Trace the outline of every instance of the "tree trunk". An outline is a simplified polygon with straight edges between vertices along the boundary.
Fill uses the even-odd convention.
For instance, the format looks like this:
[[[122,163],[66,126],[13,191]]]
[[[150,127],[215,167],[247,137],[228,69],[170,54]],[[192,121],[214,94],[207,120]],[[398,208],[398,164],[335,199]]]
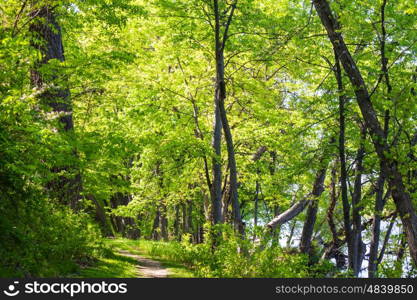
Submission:
[[[377,261],[379,244],[380,236],[380,232],[381,216],[383,208],[383,195],[385,179],[381,171],[380,172],[376,185],[376,196],[374,210],[374,214],[372,226],[372,234],[370,247],[368,269],[368,278],[374,278],[376,274],[377,270]]]
[[[179,230],[180,212],[180,208],[178,204],[176,205],[175,206],[175,211],[174,228],[174,236],[177,241],[180,241],[181,239],[180,230]]]
[[[215,108],[214,117],[212,145],[215,155],[212,160],[213,175],[213,179],[211,188],[212,208],[212,212],[213,224],[217,224],[222,223],[223,218],[222,213],[222,182],[221,149],[222,125],[220,116],[219,105],[216,91],[215,104]]]
[[[59,69],[52,70],[46,74],[41,72],[42,67],[48,64],[51,60],[55,59],[61,62],[65,61],[62,39],[61,29],[56,20],[52,7],[45,6],[33,10],[31,14],[35,17],[29,28],[31,35],[31,46],[36,49],[41,53],[41,58],[35,65],[31,71],[31,84],[42,92],[39,97],[42,104],[48,106],[59,118],[58,132],[66,138],[71,140],[75,139],[73,128],[74,128],[72,116],[73,109],[71,101],[70,92],[67,86],[67,78],[63,76]],[[79,207],[80,193],[82,188],[80,172],[75,166],[55,166],[51,170],[56,173],[65,172],[65,175],[61,175],[47,185],[53,196],[57,197],[61,202],[68,205],[76,211]],[[72,155],[77,156],[74,148],[68,155]]]
[[[193,211],[193,203],[190,201],[189,200],[187,204],[188,208],[188,212],[187,215],[188,221],[187,221],[189,228],[189,233],[191,234],[191,238],[195,237],[194,236],[193,219],[192,213]]]
[[[122,234],[123,238],[124,237],[135,239],[139,237],[140,233],[136,223],[134,219],[130,217],[113,216],[116,227],[117,232]],[[129,194],[117,193],[111,197],[110,201],[111,209],[115,209],[120,206],[124,206],[128,205],[131,200],[131,196]]]
[[[182,213],[183,229],[183,233],[188,233],[190,232],[189,227],[189,218],[187,216],[187,205],[184,203],[181,204],[182,208]]]
[[[258,211],[259,193],[259,180],[256,180],[255,195],[254,212],[254,231],[253,240],[256,240],[256,232],[258,224]]]
[[[351,82],[364,120],[381,163],[384,174],[388,181],[392,189],[392,195],[406,232],[411,256],[415,264],[417,264],[417,216],[409,194],[405,187],[402,174],[398,169],[398,162],[391,153],[386,140],[375,110],[372,104],[367,87],[359,70],[349,51],[339,30],[339,26],[332,13],[330,6],[326,0],[313,0],[313,3],[331,42]]]
[[[378,267],[378,248],[379,248],[381,216],[384,205],[383,195],[385,182],[386,179],[382,171],[382,165],[380,165],[380,172],[376,188],[376,196],[374,210],[374,215],[372,227],[372,235],[370,249],[368,268],[368,278],[374,278]],[[381,6],[381,37],[380,41],[381,63],[381,72],[384,77],[387,88],[387,94],[390,95],[392,88],[390,83],[387,65],[388,61],[385,54],[386,33],[385,24],[385,8],[388,1],[384,0]],[[385,110],[384,127],[384,134],[386,140],[388,136],[388,132],[390,115],[390,110]]]
[[[406,236],[405,233],[404,233],[401,239],[399,247],[397,253],[397,258],[395,264],[395,268],[398,273],[402,273],[403,271],[403,267],[404,259],[406,251],[406,246],[407,242],[405,236]]]
[[[307,213],[302,232],[300,243],[300,251],[303,253],[310,253],[311,247],[312,238],[315,224],[317,216],[318,206],[318,199],[324,190],[324,181],[326,176],[327,166],[326,166],[318,172],[316,176],[313,188],[311,195],[311,200],[309,201]]]
[[[326,260],[327,259],[335,258],[336,262],[336,267],[341,270],[345,268],[346,264],[346,257],[340,249],[343,242],[339,238],[339,236],[334,219],[334,214],[338,198],[336,190],[337,174],[337,162],[335,161],[334,165],[331,172],[331,182],[330,186],[331,188],[330,199],[330,203],[328,208],[326,217],[330,230],[332,234],[332,239],[331,243],[327,246],[323,256]]]
[[[334,50],[335,60],[335,75],[338,87],[339,99],[339,143],[338,150],[339,148],[340,171],[341,195],[342,199],[344,228],[348,251],[348,261],[350,268],[355,269],[355,265],[354,261],[356,257],[355,252],[354,241],[353,234],[351,226],[350,213],[350,204],[348,199],[347,180],[348,175],[346,167],[345,144],[345,104],[346,100],[343,82],[342,73],[340,65],[340,60],[337,52]]]
[[[95,210],[96,220],[99,222],[101,231],[104,236],[110,237],[114,237],[115,235],[113,227],[110,219],[106,213],[104,209],[104,205],[92,195],[90,195],[86,197],[93,202],[95,206]]]
[[[154,219],[151,235],[151,238],[154,240],[159,240],[160,238],[160,234],[159,230],[160,224],[160,210],[159,206],[158,206]]]
[[[223,38],[220,35],[222,26],[220,12],[218,5],[218,0],[213,0],[213,5],[215,20],[215,47],[216,69],[216,84],[215,93],[216,115],[217,118],[217,107],[220,116],[226,143],[228,156],[228,164],[230,172],[230,177],[229,181],[230,189],[230,194],[232,206],[234,228],[244,237],[244,228],[241,216],[240,207],[238,197],[237,169],[236,165],[235,154],[232,135],[225,108],[224,102],[226,98],[225,68],[224,57],[224,49],[227,38],[227,34],[236,4],[232,4],[231,11],[224,29]]]
[[[363,254],[364,247],[362,239],[362,227],[360,211],[361,211],[360,202],[362,198],[362,184],[363,164],[363,160],[365,152],[365,146],[366,132],[363,127],[361,130],[361,140],[359,148],[357,152],[356,159],[356,168],[355,173],[354,191],[352,197],[352,237],[353,259],[351,267],[354,273],[354,276],[358,276],[361,269],[362,262],[364,257],[364,252]]]
[[[165,241],[168,241],[168,228],[167,209],[165,203],[161,202],[160,207],[159,221],[161,238]]]

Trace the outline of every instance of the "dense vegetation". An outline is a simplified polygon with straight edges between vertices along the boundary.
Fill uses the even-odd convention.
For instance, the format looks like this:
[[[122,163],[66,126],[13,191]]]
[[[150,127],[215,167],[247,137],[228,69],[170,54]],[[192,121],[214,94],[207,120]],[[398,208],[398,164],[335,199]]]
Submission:
[[[145,244],[153,255],[186,265],[200,277],[385,277],[416,276],[417,250],[417,162],[416,157],[417,129],[417,8],[414,0],[226,0],[9,0],[0,2],[0,276],[62,276],[77,271],[78,266],[95,264],[97,257],[109,255],[101,238],[121,236],[131,239],[154,240]]]

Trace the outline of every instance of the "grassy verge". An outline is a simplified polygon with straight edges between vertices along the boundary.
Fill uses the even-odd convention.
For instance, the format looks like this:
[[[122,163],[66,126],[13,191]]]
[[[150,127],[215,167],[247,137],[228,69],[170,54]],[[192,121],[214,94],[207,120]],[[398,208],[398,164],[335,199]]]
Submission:
[[[140,275],[137,268],[137,261],[133,258],[128,257],[120,255],[114,252],[109,249],[107,249],[103,255],[92,265],[87,267],[81,267],[78,273],[70,277],[83,278],[136,278],[141,277],[141,273]]]
[[[141,256],[159,261],[163,267],[164,267],[168,270],[170,278],[191,278],[195,277],[194,273],[190,269],[183,265],[169,258],[170,257],[155,253],[153,250],[155,244],[166,244],[163,242],[159,242],[143,240],[132,240],[120,238],[116,239],[110,239],[105,242],[109,247],[115,251],[118,249],[122,250],[126,250],[133,254],[139,255]]]
[[[104,241],[107,249],[103,255],[91,266],[81,268],[78,273],[71,276],[72,277],[83,278],[135,278],[142,277],[137,268],[138,263],[135,259],[118,254],[118,250],[126,250],[133,254],[139,255],[143,257],[153,259],[158,261],[168,270],[170,278],[188,278],[195,277],[193,273],[183,265],[176,262],[162,255],[155,255],[152,250],[156,242],[157,243],[163,243],[143,240],[131,240],[120,238],[115,239],[108,239]]]

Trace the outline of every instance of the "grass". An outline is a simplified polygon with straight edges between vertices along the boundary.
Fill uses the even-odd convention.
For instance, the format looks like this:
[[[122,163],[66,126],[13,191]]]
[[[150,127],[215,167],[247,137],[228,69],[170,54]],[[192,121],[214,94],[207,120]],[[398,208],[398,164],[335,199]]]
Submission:
[[[109,250],[107,250],[105,254],[96,261],[92,266],[86,267],[82,267],[77,274],[72,277],[81,278],[134,278],[141,277],[138,271],[137,266],[137,262],[135,259],[117,254]]]
[[[78,273],[71,277],[84,278],[135,278],[142,277],[137,268],[138,263],[135,259],[118,254],[117,255],[118,250],[125,250],[137,255],[159,261],[163,267],[167,269],[169,274],[168,277],[173,278],[188,278],[195,277],[191,270],[167,257],[163,257],[159,255],[155,255],[152,250],[155,244],[156,243],[162,243],[164,242],[155,242],[143,240],[130,240],[122,238],[115,239],[106,239],[105,244],[107,249],[103,255],[91,266],[81,268]]]
[[[106,240],[106,245],[113,249],[126,250],[133,254],[139,255],[143,257],[159,261],[163,267],[167,269],[169,274],[168,277],[171,278],[191,278],[195,277],[194,273],[190,269],[183,265],[169,258],[162,255],[158,255],[153,251],[155,243],[162,245],[167,243],[163,242],[159,242],[144,240],[132,240],[120,238],[116,239],[112,239]]]

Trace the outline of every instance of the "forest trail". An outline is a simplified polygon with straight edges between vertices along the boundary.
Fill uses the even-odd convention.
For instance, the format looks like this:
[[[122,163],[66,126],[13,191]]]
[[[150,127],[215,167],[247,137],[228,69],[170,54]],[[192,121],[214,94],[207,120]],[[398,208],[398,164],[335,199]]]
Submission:
[[[167,278],[169,274],[168,270],[162,266],[160,262],[146,258],[143,257],[135,254],[130,253],[129,251],[123,250],[118,250],[118,253],[123,256],[132,258],[138,261],[137,269],[141,276],[139,277],[144,278]]]

